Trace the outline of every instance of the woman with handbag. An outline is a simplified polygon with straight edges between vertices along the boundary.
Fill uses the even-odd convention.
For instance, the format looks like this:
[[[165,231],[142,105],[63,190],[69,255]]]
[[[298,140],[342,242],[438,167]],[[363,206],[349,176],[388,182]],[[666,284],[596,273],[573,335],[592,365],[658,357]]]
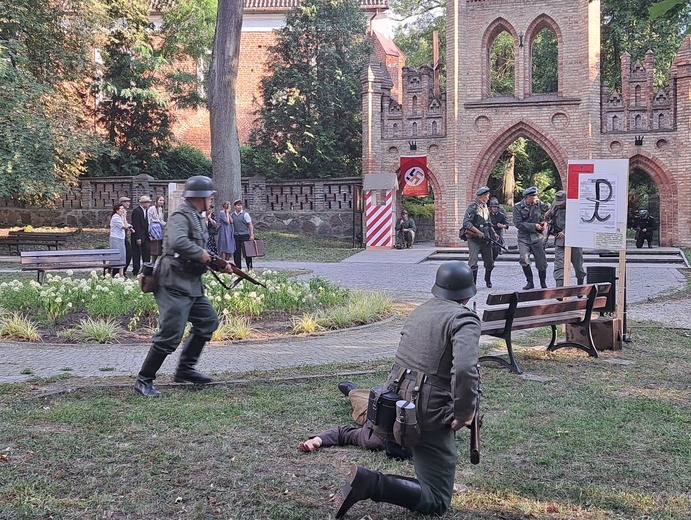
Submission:
[[[224,201],[222,204],[222,208],[219,214],[218,249],[219,252],[224,260],[229,261],[236,250],[236,244],[234,234],[233,224],[231,216],[231,205],[230,201]]]
[[[125,209],[123,203],[117,203],[113,208],[110,220],[110,226],[109,247],[112,249],[117,249],[120,255],[121,264],[124,266],[126,258],[125,238],[127,230],[131,229],[131,225],[127,223],[125,215]],[[124,278],[124,267],[120,267],[118,270],[119,275]]]
[[[166,200],[162,194],[155,198],[155,203],[148,209],[147,216],[149,224],[150,251],[151,257],[150,262],[155,263],[158,256],[162,254],[163,228],[166,224],[164,217],[164,213],[163,206]]]

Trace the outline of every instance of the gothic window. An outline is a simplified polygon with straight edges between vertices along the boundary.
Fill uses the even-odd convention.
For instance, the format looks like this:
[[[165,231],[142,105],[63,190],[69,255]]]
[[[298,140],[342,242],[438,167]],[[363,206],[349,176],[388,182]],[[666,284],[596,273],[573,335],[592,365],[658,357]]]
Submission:
[[[392,126],[392,136],[394,137],[398,137],[400,136],[399,132],[399,128],[397,123],[394,123]]]
[[[412,125],[412,136],[417,136],[418,125],[417,122],[413,122]]]
[[[538,32],[532,43],[531,55],[532,67],[532,93],[558,93],[558,42],[555,34],[550,28],[544,28]]]
[[[434,135],[438,134],[437,133],[437,122],[435,121],[433,121],[431,127],[431,133]]]
[[[612,128],[610,128],[614,131],[619,130],[619,120],[618,116],[614,115],[611,120]]]
[[[412,113],[413,115],[417,115],[418,106],[418,100],[417,96],[413,96],[412,99]]]
[[[658,116],[658,128],[661,129],[665,128],[665,118],[664,114],[660,113]]]
[[[493,41],[490,48],[490,95],[514,95],[515,86],[515,59],[514,38],[506,31],[501,31]]]
[[[641,122],[642,124],[642,119],[641,115],[636,115],[634,121],[634,128],[635,130],[639,130],[642,129]]]
[[[634,92],[635,92],[634,105],[639,106],[641,102],[641,89],[640,85],[636,85]]]

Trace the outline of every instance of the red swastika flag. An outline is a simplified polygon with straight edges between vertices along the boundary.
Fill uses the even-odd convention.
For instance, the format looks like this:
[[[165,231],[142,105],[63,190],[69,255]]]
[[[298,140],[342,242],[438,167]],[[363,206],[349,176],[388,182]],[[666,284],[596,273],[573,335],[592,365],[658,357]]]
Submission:
[[[413,197],[423,197],[429,195],[426,161],[426,156],[402,156],[400,159],[400,184],[403,188],[402,195]]]

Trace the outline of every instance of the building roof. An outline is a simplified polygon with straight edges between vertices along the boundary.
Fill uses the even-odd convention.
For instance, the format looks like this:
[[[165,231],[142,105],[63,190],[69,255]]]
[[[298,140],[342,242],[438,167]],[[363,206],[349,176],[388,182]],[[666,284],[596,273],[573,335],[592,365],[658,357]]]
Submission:
[[[299,0],[244,0],[244,11],[264,11],[283,12],[294,9],[300,5],[301,1]],[[361,7],[366,10],[379,9],[388,9],[388,0],[361,0]],[[173,0],[152,0],[154,1],[167,2]]]

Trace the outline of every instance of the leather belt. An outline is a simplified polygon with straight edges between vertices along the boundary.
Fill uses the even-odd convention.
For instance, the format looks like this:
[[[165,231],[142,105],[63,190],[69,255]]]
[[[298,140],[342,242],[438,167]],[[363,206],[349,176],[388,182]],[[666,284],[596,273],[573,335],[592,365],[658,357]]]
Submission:
[[[446,390],[450,389],[451,379],[444,379],[434,375],[424,374],[423,383],[427,383],[438,388]],[[395,362],[392,367],[392,372],[397,373],[403,369],[405,371],[402,378],[415,381],[418,376],[418,371],[405,368]]]

